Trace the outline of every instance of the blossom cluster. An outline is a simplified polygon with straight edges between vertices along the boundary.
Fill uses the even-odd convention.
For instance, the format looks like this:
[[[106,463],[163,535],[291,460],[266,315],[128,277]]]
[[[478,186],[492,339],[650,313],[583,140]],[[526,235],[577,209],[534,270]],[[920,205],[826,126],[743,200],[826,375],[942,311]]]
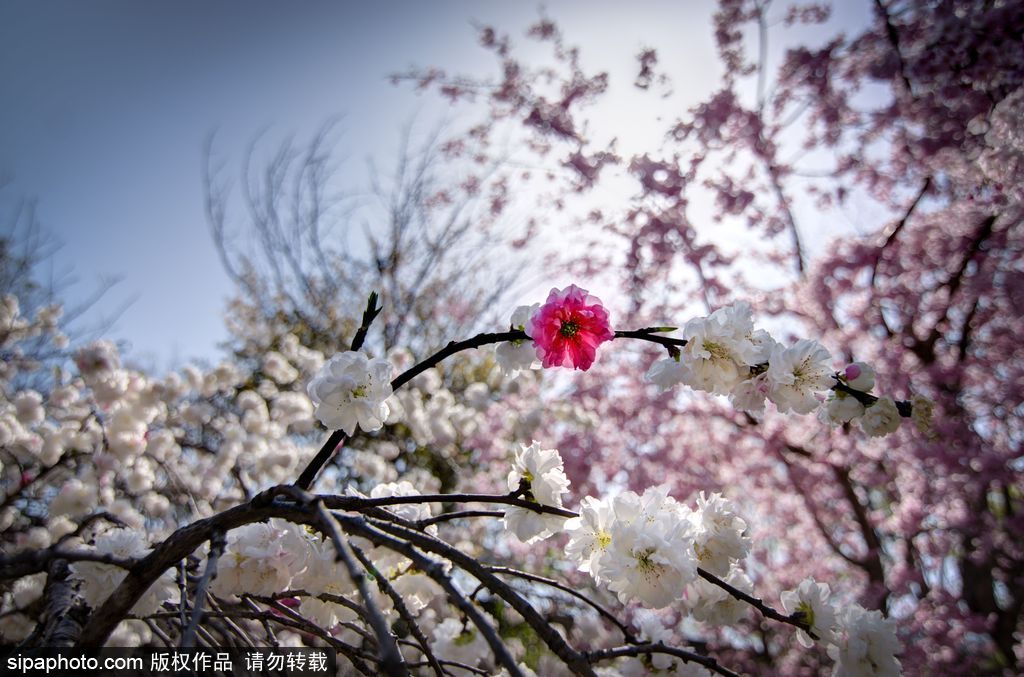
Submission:
[[[898,429],[902,415],[892,398],[869,395],[877,376],[871,365],[854,361],[841,372],[834,372],[830,365],[831,353],[815,340],[801,339],[788,347],[776,341],[766,330],[754,328],[752,309],[745,301],[716,310],[708,316],[689,320],[682,329],[681,347],[672,346],[671,356],[653,363],[645,378],[666,390],[680,384],[713,394],[726,395],[738,409],[754,414],[764,413],[766,402],[773,402],[780,413],[808,414],[818,409],[820,417],[833,425],[856,421],[867,435],[878,438]],[[530,340],[516,339],[499,343],[494,353],[501,372],[514,377],[521,370],[563,366],[587,371],[594,363],[599,345],[614,338],[607,309],[588,291],[572,285],[563,290],[552,289],[545,304],[517,307],[510,321],[511,330],[523,332]],[[310,383],[307,390],[316,407],[316,417],[329,429],[341,429],[351,436],[357,428],[372,432],[382,428],[395,405],[390,384],[391,366],[385,359],[371,359],[361,352],[350,351],[333,356]],[[930,401],[917,395],[911,409],[918,427],[926,431],[930,428]]]
[[[412,438],[445,454],[454,454],[464,439],[479,427],[491,386],[474,382],[472,406],[463,405],[431,372],[390,398],[390,374],[403,357],[396,352],[385,361],[357,356],[334,360],[326,370],[327,355],[305,346],[284,328],[278,340],[265,339],[266,327],[247,332],[274,347],[260,350],[251,361],[235,360],[203,369],[189,365],[159,378],[126,365],[116,344],[103,340],[67,348],[67,338],[59,329],[60,308],[47,306],[27,316],[15,296],[7,295],[0,304],[0,477],[4,506],[0,514],[0,552],[4,557],[47,548],[90,551],[116,561],[135,561],[181,526],[235,505],[262,489],[294,480],[298,468],[319,446],[316,414],[348,416],[355,426],[376,429],[402,415]],[[288,559],[288,551],[265,557],[262,551],[292,533],[278,525],[254,525],[228,533],[229,554],[220,559],[221,572],[212,585],[215,593],[256,582],[252,590],[267,590],[283,580],[315,589],[310,581],[296,583],[289,576],[313,567],[305,576],[326,577],[315,573],[315,556],[304,540],[299,559]],[[342,471],[375,494],[387,483],[405,479],[423,490],[439,490],[438,478],[420,466],[397,468],[394,460],[403,450],[392,441],[368,441],[345,457]],[[33,575],[11,582],[18,594],[0,596],[0,639],[20,642],[35,630],[46,576]],[[92,609],[102,604],[124,577],[124,569],[113,562],[73,562],[70,575],[82,600]],[[142,617],[181,597],[171,572],[164,575],[131,611]],[[146,623],[125,620],[108,640],[114,645],[143,645],[154,638]],[[321,371],[349,381],[350,402],[338,407],[346,393],[340,388],[315,389],[316,405],[303,389]],[[348,581],[345,575],[330,580]]]
[[[678,501],[663,487],[650,487],[641,494],[626,490],[609,498],[583,497],[578,516],[570,518],[517,506],[506,509],[504,521],[506,529],[530,544],[563,530],[569,535],[564,554],[581,572],[589,573],[596,583],[605,584],[623,604],[638,602],[648,609],[660,609],[678,602],[693,619],[718,626],[733,625],[746,614],[746,603],[699,573],[705,571],[744,593],[753,593],[753,584],[743,567],[751,546],[746,523],[733,503],[719,494],[698,493],[695,509]],[[831,604],[829,587],[810,579],[781,595],[783,608],[808,626],[796,632],[802,646],[813,647],[813,637],[823,642],[835,663],[835,675],[899,675],[894,621],[883,619],[880,613],[852,605],[839,615]],[[539,507],[562,508],[562,496],[567,493],[569,484],[557,449],[542,449],[537,441],[516,451],[507,486],[514,492],[524,492]],[[643,623],[644,633],[655,641],[664,638],[664,629],[645,615]]]
[[[532,543],[563,529],[569,533],[566,556],[598,583],[606,583],[622,602],[640,601],[648,607],[661,608],[687,595],[687,586],[697,581],[697,567],[701,566],[721,576],[731,576],[734,566],[749,553],[750,542],[745,533],[746,523],[736,515],[733,505],[716,493],[708,497],[700,493],[695,511],[669,496],[666,487],[649,488],[641,496],[628,490],[608,499],[582,498],[579,516],[571,518],[515,506],[505,511],[505,526],[521,540]],[[538,442],[517,450],[513,468],[508,477],[509,489],[525,488],[529,497],[541,507],[562,508],[562,495],[568,492],[569,482],[564,473],[562,459],[556,449],[541,449]],[[701,589],[699,583],[689,590],[689,600],[696,600]]]
[[[646,379],[666,390],[680,384],[702,391],[728,396],[735,407],[751,414],[762,414],[768,401],[774,403],[778,411],[807,414],[818,410],[822,419],[834,425],[856,420],[868,436],[883,436],[899,428],[901,414],[892,398],[868,396],[875,383],[875,370],[864,362],[854,362],[837,374],[830,366],[831,353],[817,341],[802,338],[789,347],[779,343],[764,329],[755,329],[750,305],[744,301],[714,311],[706,317],[692,319],[684,325],[682,333],[685,344],[669,357],[655,362],[646,373]],[[919,397],[915,421],[924,431],[930,425],[930,406],[926,398]]]

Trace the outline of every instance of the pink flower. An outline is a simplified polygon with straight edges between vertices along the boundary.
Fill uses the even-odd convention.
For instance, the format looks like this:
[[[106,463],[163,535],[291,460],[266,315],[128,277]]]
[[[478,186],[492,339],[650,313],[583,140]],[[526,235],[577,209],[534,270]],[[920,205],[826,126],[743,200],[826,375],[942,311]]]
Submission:
[[[526,333],[533,339],[537,353],[545,368],[557,366],[571,367],[586,371],[594,362],[598,345],[615,337],[608,320],[608,313],[599,299],[591,295],[585,290],[570,284],[565,290],[552,289],[545,304],[531,317],[526,327]]]

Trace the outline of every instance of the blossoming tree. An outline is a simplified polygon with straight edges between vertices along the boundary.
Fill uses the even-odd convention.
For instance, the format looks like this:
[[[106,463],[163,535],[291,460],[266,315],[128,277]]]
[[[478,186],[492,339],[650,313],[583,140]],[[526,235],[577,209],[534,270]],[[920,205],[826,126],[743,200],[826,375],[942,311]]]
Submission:
[[[648,373],[661,387],[681,383],[731,400],[625,389],[623,375],[644,365],[599,363],[597,378],[573,384],[572,396],[597,415],[590,427],[551,427],[571,475],[587,492],[615,476],[635,489],[668,480],[677,496],[718,489],[744,505],[771,537],[752,548],[756,584],[786,590],[808,579],[842,581],[841,594],[896,619],[904,644],[903,662],[919,670],[1014,671],[1020,660],[1022,554],[1018,547],[1021,485],[1020,444],[1020,327],[1021,171],[1022,12],[1019,3],[870,2],[870,24],[851,35],[816,33],[817,45],[771,49],[781,25],[818,25],[828,18],[827,6],[723,0],[715,13],[715,39],[727,76],[712,95],[677,118],[669,117],[660,146],[622,158],[591,116],[609,95],[608,74],[586,71],[586,60],[549,19],[530,27],[528,38],[551,46],[551,58],[538,64],[519,57],[514,39],[493,27],[482,27],[479,40],[497,63],[493,80],[479,80],[430,69],[403,76],[455,99],[472,99],[487,106],[492,134],[518,127],[547,162],[557,203],[583,199],[580,238],[604,225],[592,251],[616,237],[626,257],[576,266],[581,275],[603,269],[628,286],[634,326],[671,323],[703,304],[707,319],[684,325],[681,334],[695,341]],[[934,402],[934,428],[922,434],[897,425],[898,397],[871,403],[834,391],[823,410],[795,391],[771,397],[768,381],[789,372],[793,384],[824,383],[829,371],[799,366],[819,363],[822,347],[802,342],[771,348],[767,372],[739,369],[761,348],[755,340],[732,344],[737,300],[742,300],[846,361],[846,384]],[[636,97],[650,96],[652,110],[684,64],[662,64],[655,49],[644,49],[637,57]],[[741,654],[749,666],[794,671],[814,664],[770,633]],[[628,169],[635,195],[625,210],[608,212],[586,207],[615,168]],[[837,217],[857,221],[852,232],[835,233]],[[709,223],[696,214],[704,203],[716,206]],[[830,428],[801,413],[820,410]],[[766,397],[775,405],[758,412]]]

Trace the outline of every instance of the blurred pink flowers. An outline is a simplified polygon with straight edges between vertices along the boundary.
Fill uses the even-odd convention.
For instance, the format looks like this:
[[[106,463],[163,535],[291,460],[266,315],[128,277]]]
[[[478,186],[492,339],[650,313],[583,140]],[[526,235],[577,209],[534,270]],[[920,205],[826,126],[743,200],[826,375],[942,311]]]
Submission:
[[[614,337],[606,310],[599,299],[591,295],[585,290],[573,285],[563,290],[552,289],[545,304],[530,318],[525,331],[534,341],[537,353],[544,368],[560,366],[586,370],[593,364],[598,346]]]

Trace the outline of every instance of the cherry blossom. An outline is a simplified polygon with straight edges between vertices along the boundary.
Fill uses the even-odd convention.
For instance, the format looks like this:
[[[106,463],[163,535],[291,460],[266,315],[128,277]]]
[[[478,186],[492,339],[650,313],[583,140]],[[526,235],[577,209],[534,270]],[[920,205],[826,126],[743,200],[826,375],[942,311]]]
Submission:
[[[552,289],[545,303],[531,316],[525,331],[533,340],[537,355],[545,368],[560,366],[587,371],[595,360],[598,346],[614,337],[609,321],[608,313],[599,299],[574,284],[562,290]]]
[[[382,427],[389,414],[387,399],[392,393],[390,382],[391,366],[387,361],[379,358],[369,359],[364,353],[349,351],[344,353],[339,353],[327,361],[315,378],[308,384],[308,392],[316,407],[315,415],[327,428],[344,430],[348,435],[353,435],[358,427],[366,431],[376,431]]]

